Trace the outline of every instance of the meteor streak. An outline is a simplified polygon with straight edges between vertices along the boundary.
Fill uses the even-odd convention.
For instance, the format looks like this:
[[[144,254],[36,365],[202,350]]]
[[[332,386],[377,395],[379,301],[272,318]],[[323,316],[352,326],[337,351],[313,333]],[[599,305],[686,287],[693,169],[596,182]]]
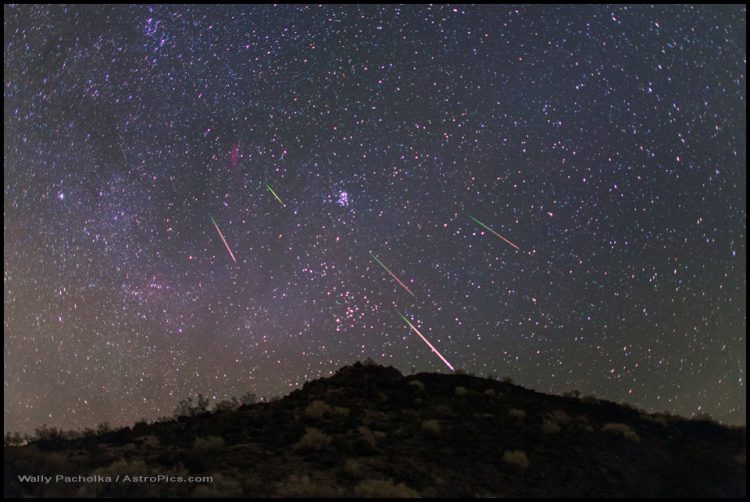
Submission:
[[[370,253],[377,263],[389,273],[406,291],[414,297],[415,297],[414,293],[394,274],[375,256],[371,253]]]
[[[518,246],[490,228],[486,225],[472,216],[468,215],[471,219],[481,226],[501,239],[516,249],[520,251],[520,249]]]
[[[406,316],[397,309],[396,310],[402,318],[411,328],[431,349],[446,365],[451,371],[455,371],[453,366],[440,354],[437,350],[419,331],[406,317]]]
[[[211,215],[209,215],[211,219],[225,246],[235,264],[237,264],[237,261],[228,244],[221,231],[215,221]]]
[[[280,203],[285,207],[284,203],[283,202],[270,186],[269,184],[266,184],[267,188],[273,195],[279,203]]]

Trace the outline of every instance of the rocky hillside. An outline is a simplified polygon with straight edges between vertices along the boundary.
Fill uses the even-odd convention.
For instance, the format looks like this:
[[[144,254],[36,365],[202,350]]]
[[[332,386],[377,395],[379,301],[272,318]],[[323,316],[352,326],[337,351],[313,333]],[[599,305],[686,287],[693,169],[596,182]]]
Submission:
[[[340,369],[333,377],[313,381],[282,399],[152,424],[140,423],[133,427],[77,439],[49,438],[20,447],[5,447],[5,496],[138,496],[375,497],[558,497],[631,496],[738,497],[746,495],[746,428],[728,428],[706,420],[689,420],[667,415],[648,415],[633,408],[591,398],[564,397],[542,394],[505,382],[458,374],[421,374],[405,376],[393,368],[358,364]]]

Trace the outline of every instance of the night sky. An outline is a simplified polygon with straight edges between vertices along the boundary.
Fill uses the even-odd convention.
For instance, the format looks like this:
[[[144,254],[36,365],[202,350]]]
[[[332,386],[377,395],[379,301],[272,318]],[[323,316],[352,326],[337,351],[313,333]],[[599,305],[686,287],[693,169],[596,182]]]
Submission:
[[[200,392],[218,401],[252,391],[261,396],[284,395],[306,382],[368,357],[405,372],[462,369],[485,377],[489,372],[543,392],[572,391],[688,416],[702,412],[728,423],[746,423],[746,11],[744,6],[218,6],[4,6],[4,430],[30,431],[41,424],[76,429],[107,421],[116,426],[172,414],[178,400]],[[435,347],[434,353],[400,313]]]

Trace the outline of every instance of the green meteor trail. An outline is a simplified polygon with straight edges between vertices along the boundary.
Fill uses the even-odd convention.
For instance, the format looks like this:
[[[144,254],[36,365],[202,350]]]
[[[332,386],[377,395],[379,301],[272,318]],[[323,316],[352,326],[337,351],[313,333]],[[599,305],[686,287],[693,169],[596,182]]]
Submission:
[[[415,297],[414,293],[394,274],[375,256],[371,253],[370,253],[373,259],[383,268],[410,294],[414,297]]]
[[[520,248],[515,244],[510,241],[492,229],[483,223],[472,216],[468,215],[471,219],[481,226],[501,239],[516,249],[520,251]]]
[[[401,317],[420,338],[428,345],[431,349],[446,365],[451,371],[455,371],[454,368],[439,352],[419,331],[408,319],[408,318],[397,309],[396,310]]]
[[[273,195],[279,203],[280,203],[285,207],[284,203],[270,186],[269,184],[266,184],[267,188]]]

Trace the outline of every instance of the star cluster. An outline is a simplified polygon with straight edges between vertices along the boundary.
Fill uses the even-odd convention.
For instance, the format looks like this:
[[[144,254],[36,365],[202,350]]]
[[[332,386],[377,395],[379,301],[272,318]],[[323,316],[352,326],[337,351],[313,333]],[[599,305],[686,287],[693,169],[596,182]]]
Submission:
[[[689,416],[702,411],[729,423],[744,423],[746,410],[746,12],[744,6],[129,6],[4,6],[4,253],[5,429],[27,431],[44,424],[75,429],[106,421],[117,425],[170,414],[179,399],[201,392],[215,401],[253,391],[262,396],[285,394],[306,381],[368,357],[405,371],[446,371],[445,365],[398,315],[401,311],[453,366],[479,374],[510,375],[519,384],[549,393],[570,390]],[[413,296],[371,257],[380,259]]]

